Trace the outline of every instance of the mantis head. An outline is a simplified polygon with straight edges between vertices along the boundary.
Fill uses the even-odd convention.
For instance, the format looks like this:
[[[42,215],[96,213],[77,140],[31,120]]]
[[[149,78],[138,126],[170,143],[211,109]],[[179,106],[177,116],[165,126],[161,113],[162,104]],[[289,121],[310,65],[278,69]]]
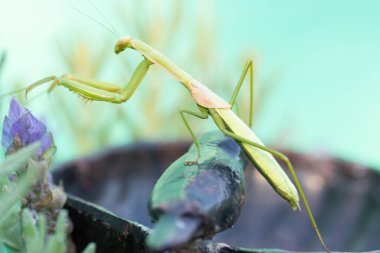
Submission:
[[[118,40],[115,45],[114,52],[117,54],[121,53],[121,52],[130,47],[131,47],[131,43],[130,45],[132,38],[128,36],[126,37],[124,37]]]

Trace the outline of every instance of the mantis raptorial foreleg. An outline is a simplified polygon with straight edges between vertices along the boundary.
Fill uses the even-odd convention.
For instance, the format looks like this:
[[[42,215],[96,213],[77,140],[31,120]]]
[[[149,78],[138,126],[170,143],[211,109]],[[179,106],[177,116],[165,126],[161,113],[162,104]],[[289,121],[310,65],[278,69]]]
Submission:
[[[26,90],[25,97],[32,90],[36,87],[50,81],[53,81],[49,88],[50,92],[56,85],[61,85],[78,94],[87,99],[92,100],[116,102],[120,97],[120,92],[121,88],[116,89],[116,85],[111,90],[112,84],[96,82],[96,86],[100,86],[102,83],[102,88],[96,88],[90,83],[86,81],[75,78],[69,75],[66,75],[61,77],[55,77],[55,76],[42,79],[32,84],[25,89]]]
[[[250,93],[250,97],[249,122],[248,124],[251,129],[252,125],[253,117],[254,110],[253,112],[254,91],[253,72],[253,64],[252,60],[248,60],[246,64],[241,75],[239,80],[235,88],[232,96],[230,102],[231,107],[234,106],[236,99],[242,85],[249,70],[249,75]]]
[[[312,225],[316,232],[319,240],[322,246],[326,252],[330,252],[329,251],[323,240],[315,221],[310,208],[307,200],[300,184],[297,176],[294,169],[287,156],[282,153],[262,145],[254,142],[248,139],[238,135],[230,131],[225,127],[224,123],[216,119],[215,122],[223,133],[239,142],[244,143],[265,151],[271,154],[275,157],[285,162],[291,174],[294,181],[303,201]]]
[[[78,94],[89,100],[104,101],[115,103],[122,103],[128,100],[133,94],[145,76],[152,62],[145,58],[137,67],[126,86],[123,88],[113,84],[95,81],[88,81],[79,79],[70,75],[65,75],[61,77],[57,77],[53,76],[42,79],[32,84],[25,89],[27,93],[36,87],[50,81],[54,81],[49,89],[50,91],[53,87],[57,85],[61,85]]]
[[[198,142],[187,120],[186,119],[185,114],[189,114],[196,117],[203,119],[207,119],[209,115],[207,109],[198,105],[199,111],[200,112],[195,112],[184,109],[180,109],[179,111],[182,119],[193,140],[194,144],[196,145],[197,153],[197,159],[194,161],[186,161],[186,165],[196,164],[199,161],[200,157],[200,147]]]

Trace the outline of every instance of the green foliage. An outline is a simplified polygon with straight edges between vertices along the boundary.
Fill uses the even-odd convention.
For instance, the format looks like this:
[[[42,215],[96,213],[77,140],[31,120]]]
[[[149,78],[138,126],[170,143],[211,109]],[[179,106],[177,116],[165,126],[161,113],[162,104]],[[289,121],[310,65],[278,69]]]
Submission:
[[[27,161],[36,151],[38,148],[39,144],[38,142],[25,147],[10,155],[6,156],[5,160],[0,164],[0,179],[2,179],[6,176],[14,172],[23,166]]]
[[[36,182],[37,174],[37,170],[29,170],[21,175],[17,181],[9,181],[8,176],[25,166],[29,158],[35,153],[39,146],[39,144],[35,143],[19,150],[6,158],[5,161],[0,164],[0,189],[2,189],[0,193],[0,213],[2,214],[0,217],[0,243],[5,245],[8,247],[17,251],[21,250],[22,241],[21,236],[20,218],[19,214],[21,209],[21,198],[25,196],[31,186]]]
[[[23,197],[27,194],[40,176],[39,168],[28,161],[30,157],[34,155],[39,146],[39,142],[34,144],[27,146],[8,156],[0,165],[0,200],[0,253],[15,252],[40,253],[42,252],[63,253],[67,252],[68,245],[67,234],[67,229],[69,222],[66,211],[62,209],[59,213],[54,233],[49,235],[46,216],[42,213],[38,213],[25,208],[22,210]],[[15,173],[27,165],[28,169],[19,174],[16,181],[8,180],[8,176]],[[94,253],[96,248],[95,244],[90,243],[83,253]],[[39,216],[36,220],[34,216]]]
[[[29,209],[24,209],[22,213],[22,219],[23,237],[25,241],[25,245],[26,251],[31,253],[34,252],[43,252],[45,244],[45,240],[46,232],[45,230],[46,226],[46,219],[43,214],[39,214],[38,221],[36,225],[35,221]],[[50,241],[52,237],[48,239]],[[55,233],[58,234],[58,232]]]
[[[29,209],[24,209],[22,215],[23,237],[25,241],[25,253],[66,253],[68,247],[66,237],[67,224],[68,222],[67,213],[64,209],[60,211],[55,229],[55,233],[46,239],[46,235],[48,234],[47,228],[47,224],[45,215],[39,213],[37,223]],[[82,253],[94,253],[96,248],[94,243],[90,243]]]
[[[25,147],[8,156],[0,165],[0,229],[0,253],[22,252],[33,253],[63,253],[67,252],[69,241],[67,236],[67,232],[69,221],[65,209],[59,212],[53,233],[48,229],[52,229],[47,224],[47,219],[44,213],[39,213],[35,210],[30,210],[27,208],[22,208],[28,194],[41,176],[41,172],[36,163],[31,162],[30,158],[35,154],[39,147],[39,142]],[[95,244],[90,243],[83,253],[91,253],[95,252]],[[18,176],[10,181],[9,176],[17,174]]]

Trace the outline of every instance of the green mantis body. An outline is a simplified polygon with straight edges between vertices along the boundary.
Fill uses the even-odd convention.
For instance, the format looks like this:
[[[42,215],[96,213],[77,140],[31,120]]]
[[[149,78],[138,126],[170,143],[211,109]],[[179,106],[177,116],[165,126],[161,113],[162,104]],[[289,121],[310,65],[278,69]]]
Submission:
[[[60,77],[48,77],[38,81],[27,88],[27,92],[36,87],[49,81],[53,81],[51,88],[57,85],[62,85],[85,98],[91,100],[104,101],[114,103],[122,103],[126,101],[131,97],[146,74],[150,66],[154,64],[159,66],[165,70],[179,81],[189,92],[199,109],[199,113],[187,110],[180,110],[181,116],[193,139],[198,151],[198,158],[194,161],[188,161],[189,164],[198,162],[202,157],[199,151],[199,145],[185,117],[186,113],[200,118],[205,119],[211,116],[218,128],[226,135],[236,140],[245,152],[250,161],[255,165],[279,195],[289,202],[293,209],[299,209],[299,199],[297,189],[300,193],[312,224],[324,249],[328,252],[315,222],[307,201],[289,159],[281,153],[265,146],[246,124],[238,117],[234,113],[231,109],[244,80],[249,71],[250,80],[251,110],[252,111],[253,85],[253,66],[251,60],[247,63],[233,94],[230,103],[226,102],[216,94],[179,67],[172,61],[161,53],[142,41],[134,39],[130,37],[125,37],[117,41],[114,51],[117,55],[128,48],[133,49],[139,52],[143,55],[144,59],[137,67],[126,86],[122,88],[116,85],[102,82],[81,80],[72,76],[67,75]],[[284,161],[290,170],[296,186],[295,187],[274,157]],[[249,126],[252,121],[252,112],[250,114]]]

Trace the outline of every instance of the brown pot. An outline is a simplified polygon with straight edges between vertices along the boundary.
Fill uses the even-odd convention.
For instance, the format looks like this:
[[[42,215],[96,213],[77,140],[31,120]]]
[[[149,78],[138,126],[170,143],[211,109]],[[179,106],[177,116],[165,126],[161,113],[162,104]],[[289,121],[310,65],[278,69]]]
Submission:
[[[65,190],[70,194],[102,206],[116,215],[112,215],[105,211],[75,198],[69,198],[67,206],[75,225],[73,236],[75,243],[81,248],[91,241],[96,241],[99,252],[147,252],[143,242],[151,224],[147,209],[147,203],[152,187],[163,171],[175,160],[187,150],[189,143],[178,142],[176,143],[142,143],[107,150],[61,166],[54,172],[55,181],[63,180]],[[320,157],[291,153],[287,153],[297,172],[322,234],[328,247],[335,251],[366,251],[380,249],[380,174],[361,166],[328,157]],[[257,252],[253,250],[244,250],[236,247],[253,248],[278,248],[297,251],[322,251],[321,247],[305,212],[293,212],[289,205],[277,195],[258,172],[250,165],[246,172],[246,202],[240,218],[233,228],[218,234],[213,240],[235,246],[222,248],[222,252]]]

